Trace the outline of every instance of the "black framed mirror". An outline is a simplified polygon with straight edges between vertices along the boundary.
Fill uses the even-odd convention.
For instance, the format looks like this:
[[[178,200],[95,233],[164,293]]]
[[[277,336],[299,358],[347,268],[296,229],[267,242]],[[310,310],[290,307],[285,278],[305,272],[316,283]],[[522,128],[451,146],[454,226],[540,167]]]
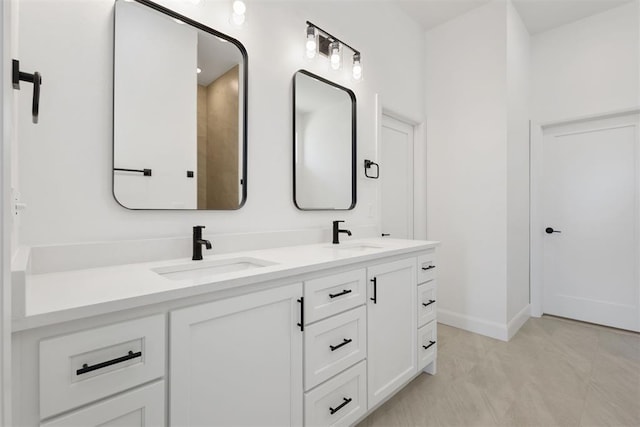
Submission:
[[[293,77],[293,182],[294,204],[299,210],[350,210],[356,206],[356,98],[353,91],[305,70],[300,70]]]
[[[113,194],[117,202],[128,209],[231,210],[243,207],[247,194],[247,113],[248,59],[246,49],[238,40],[147,0],[115,0],[113,124]]]

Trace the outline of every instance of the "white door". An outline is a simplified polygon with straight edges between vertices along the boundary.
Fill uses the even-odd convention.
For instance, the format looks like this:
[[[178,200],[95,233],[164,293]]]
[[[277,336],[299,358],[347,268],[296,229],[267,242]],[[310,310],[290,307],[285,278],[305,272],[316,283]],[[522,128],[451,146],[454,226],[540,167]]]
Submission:
[[[234,298],[204,304],[171,312],[170,340],[170,426],[298,426],[302,424],[303,399],[302,362],[302,333],[298,325],[301,315],[301,305],[298,300],[302,294],[302,284],[296,284]]]
[[[380,151],[381,208],[381,227],[383,235],[388,235],[393,238],[413,239],[413,166],[414,128],[410,125],[385,115],[382,120],[382,133]]]
[[[416,326],[417,322],[416,303],[417,294],[415,258],[378,265],[367,269],[369,283],[367,316],[368,400],[368,408],[371,409],[408,380],[417,372],[417,345]]]
[[[624,117],[597,120],[547,129],[544,133],[542,197],[543,229],[539,231],[543,236],[543,312],[584,321],[631,330],[640,331],[638,258],[638,217],[638,147],[639,129],[638,114]]]

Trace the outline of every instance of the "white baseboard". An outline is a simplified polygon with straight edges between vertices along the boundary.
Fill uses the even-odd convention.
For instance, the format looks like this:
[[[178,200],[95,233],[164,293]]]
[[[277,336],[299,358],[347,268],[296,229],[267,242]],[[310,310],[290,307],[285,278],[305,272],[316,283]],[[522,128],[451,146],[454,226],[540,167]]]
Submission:
[[[507,329],[508,335],[507,340],[510,340],[526,322],[530,317],[531,306],[528,304],[517,314],[509,321]]]
[[[504,341],[508,341],[508,329],[506,324],[502,324],[495,322],[442,309],[438,309],[437,314],[437,321],[440,323],[483,335]]]

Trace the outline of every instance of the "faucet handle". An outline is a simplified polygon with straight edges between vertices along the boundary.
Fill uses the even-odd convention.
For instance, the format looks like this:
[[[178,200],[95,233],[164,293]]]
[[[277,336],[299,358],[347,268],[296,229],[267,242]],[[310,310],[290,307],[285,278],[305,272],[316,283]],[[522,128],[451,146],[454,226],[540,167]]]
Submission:
[[[194,231],[196,229],[203,229],[207,227],[202,225],[201,225],[197,225],[193,227]]]
[[[338,224],[340,223],[344,223],[346,221],[342,220],[334,220],[333,223],[337,225]]]

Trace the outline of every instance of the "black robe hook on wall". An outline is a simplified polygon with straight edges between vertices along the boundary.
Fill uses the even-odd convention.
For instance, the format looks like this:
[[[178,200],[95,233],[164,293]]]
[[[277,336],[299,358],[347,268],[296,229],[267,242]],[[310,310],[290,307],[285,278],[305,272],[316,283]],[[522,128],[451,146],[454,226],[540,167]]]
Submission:
[[[14,90],[20,90],[20,81],[25,81],[34,85],[33,91],[32,114],[32,120],[34,124],[38,124],[40,91],[40,87],[42,83],[42,78],[40,73],[36,71],[32,74],[23,72],[20,72],[19,61],[14,59],[13,64],[12,81]]]

